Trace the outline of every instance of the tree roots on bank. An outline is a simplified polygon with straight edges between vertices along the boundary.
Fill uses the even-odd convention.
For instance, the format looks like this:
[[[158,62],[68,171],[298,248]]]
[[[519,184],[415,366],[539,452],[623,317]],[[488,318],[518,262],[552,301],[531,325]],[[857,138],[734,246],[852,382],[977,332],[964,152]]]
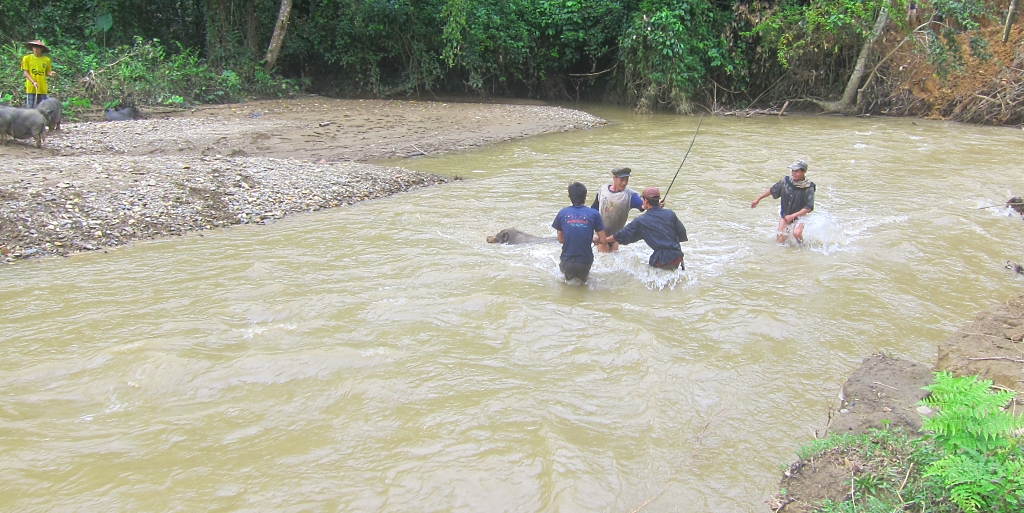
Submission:
[[[839,70],[850,68],[850,63],[838,58],[853,53],[850,47],[844,53],[806,52],[793,68],[794,72],[783,75],[758,97],[750,101],[748,108],[737,111],[723,111],[718,107],[719,95],[707,95],[712,112],[727,115],[772,115],[785,100],[806,109],[811,103],[824,114],[910,116],[935,118],[977,124],[1000,125],[1024,125],[1024,31],[1024,26],[1013,26],[1008,43],[1001,43],[1003,26],[987,25],[971,35],[961,34],[943,44],[950,44],[945,61],[929,55],[937,34],[947,24],[933,17],[909,30],[890,29],[876,44],[864,70],[866,77],[856,90],[856,102],[847,103],[837,98],[841,88],[835,77],[847,75]],[[734,93],[716,85],[714,92]],[[739,101],[735,94],[731,94],[732,101]]]
[[[982,124],[1024,124],[1024,68],[1024,54],[1018,49],[1012,64],[1006,67],[997,75],[991,79],[984,89],[961,99],[958,103],[945,105],[940,111],[944,118],[957,121]]]
[[[1019,45],[1024,36],[1018,27],[1014,31],[1015,36],[1008,45],[998,41],[998,26],[981,31],[991,53],[983,58],[966,57],[956,72],[944,77],[937,77],[934,68],[918,54],[905,47],[899,49],[900,43],[893,50],[898,51],[886,66],[880,68],[864,88],[873,87],[870,95],[865,94],[861,108],[863,113],[879,113],[898,116],[926,116],[967,123],[997,125],[1024,125],[1024,53]],[[971,43],[964,38],[960,43],[965,47]]]

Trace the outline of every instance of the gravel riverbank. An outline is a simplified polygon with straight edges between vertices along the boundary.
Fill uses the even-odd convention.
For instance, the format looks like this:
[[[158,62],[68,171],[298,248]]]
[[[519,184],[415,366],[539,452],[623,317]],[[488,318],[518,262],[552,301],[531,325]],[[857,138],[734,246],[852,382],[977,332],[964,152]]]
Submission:
[[[105,123],[71,123],[49,137],[41,150],[18,141],[0,149],[0,258],[10,264],[21,258],[67,254],[123,245],[134,240],[171,236],[235,224],[267,224],[288,214],[341,206],[453,180],[448,177],[356,162],[368,159],[452,151],[544,132],[584,129],[604,124],[603,120],[579,111],[546,106],[340,100],[308,98],[290,103],[261,102],[212,108],[176,118]]]
[[[381,197],[419,187],[447,182],[450,178],[394,168],[355,163],[311,163],[294,160],[256,157],[140,157],[82,156],[62,158],[61,165],[93,171],[81,177],[67,178],[46,159],[8,161],[23,177],[20,182],[0,188],[0,250],[7,260],[52,254],[60,255],[122,245],[133,240],[167,236],[237,224],[266,224],[294,212],[313,211]]]

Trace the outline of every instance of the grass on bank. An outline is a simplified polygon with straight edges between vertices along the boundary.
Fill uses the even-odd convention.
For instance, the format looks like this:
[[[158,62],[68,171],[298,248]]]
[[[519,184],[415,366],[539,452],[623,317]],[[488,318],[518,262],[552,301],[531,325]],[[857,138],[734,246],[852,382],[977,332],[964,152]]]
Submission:
[[[48,80],[49,95],[62,101],[66,115],[73,118],[76,113],[91,108],[125,106],[166,106],[183,108],[202,103],[233,103],[252,98],[280,98],[298,93],[301,84],[266,73],[256,62],[239,63],[231,68],[213,69],[199,55],[197,50],[179,46],[172,53],[158,41],[136,38],[133,45],[104,48],[90,42],[54,44],[49,54],[56,77]],[[29,52],[19,42],[0,46],[0,74],[0,104],[24,106],[24,79],[20,71],[21,58]]]
[[[1024,511],[1024,453],[1021,436],[1024,431],[1024,419],[1006,410],[1016,392],[1005,390],[991,391],[992,382],[972,376],[956,378],[947,372],[938,372],[932,385],[924,388],[932,393],[921,402],[936,412],[924,421],[921,433],[908,433],[900,429],[873,429],[867,434],[839,434],[815,441],[797,451],[801,460],[842,462],[852,468],[851,477],[845,484],[850,491],[842,501],[825,500],[817,511],[824,513],[964,512],[1013,513]]]

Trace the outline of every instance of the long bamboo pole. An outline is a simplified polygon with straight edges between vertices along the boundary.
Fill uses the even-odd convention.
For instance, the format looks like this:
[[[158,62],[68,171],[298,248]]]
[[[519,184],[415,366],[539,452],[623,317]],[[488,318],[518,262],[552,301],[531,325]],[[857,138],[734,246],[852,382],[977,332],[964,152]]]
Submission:
[[[662,200],[666,199],[676,178],[691,150],[695,141],[696,137],[699,132],[700,127],[703,120],[704,114],[702,113],[693,137],[691,141],[690,145],[671,182],[666,191],[662,196]]]

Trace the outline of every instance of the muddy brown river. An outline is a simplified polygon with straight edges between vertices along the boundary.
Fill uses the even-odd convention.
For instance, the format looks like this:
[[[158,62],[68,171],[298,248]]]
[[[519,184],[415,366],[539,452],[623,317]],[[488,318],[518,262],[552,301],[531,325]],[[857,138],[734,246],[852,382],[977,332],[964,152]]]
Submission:
[[[1024,193],[1022,131],[919,120],[798,116],[744,119],[707,117],[667,201],[687,227],[686,271],[651,270],[643,242],[597,258],[587,286],[568,286],[560,279],[556,244],[502,246],[485,243],[485,236],[511,226],[546,237],[556,210],[569,204],[564,187],[577,179],[594,192],[616,166],[633,167],[632,187],[668,186],[698,123],[696,117],[664,115],[638,117],[626,110],[599,107],[587,110],[612,121],[606,128],[536,137],[459,154],[400,161],[408,168],[464,177],[462,181],[347,207],[287,218],[271,226],[245,226],[61,259],[22,262],[0,270],[0,511],[121,511],[656,512],[681,511],[762,512],[794,450],[821,429],[840,385],[865,356],[878,351],[931,363],[937,343],[980,310],[1020,292],[1024,279],[1003,268],[1007,260],[1024,260],[1024,220],[1004,208],[982,208]],[[775,243],[778,201],[749,204],[799,157],[808,160],[817,200],[801,247]]]

